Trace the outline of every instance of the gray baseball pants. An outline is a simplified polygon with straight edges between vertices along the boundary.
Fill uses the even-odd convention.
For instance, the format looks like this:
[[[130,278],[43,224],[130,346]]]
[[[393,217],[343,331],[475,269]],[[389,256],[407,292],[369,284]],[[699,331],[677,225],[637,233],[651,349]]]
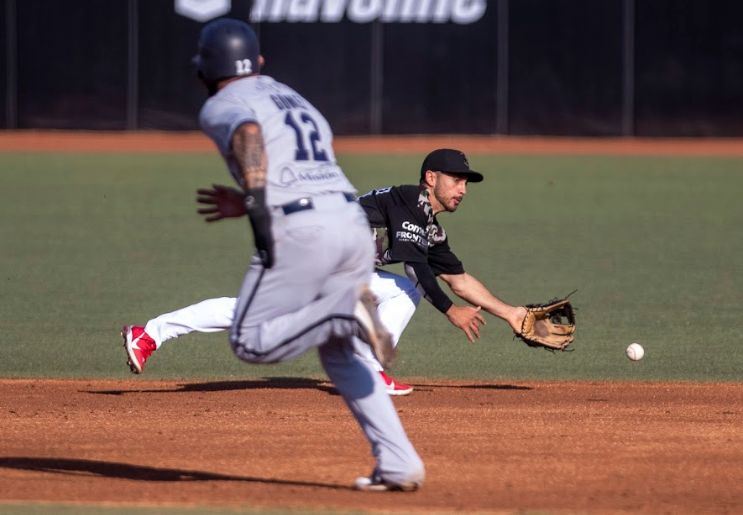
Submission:
[[[275,242],[275,261],[272,269],[264,269],[257,257],[253,258],[241,289],[230,334],[231,347],[239,358],[250,363],[277,363],[295,358],[316,347],[323,367],[369,439],[380,476],[393,484],[424,480],[424,466],[408,438],[381,378],[354,350],[366,344],[359,339],[360,329],[354,313],[360,290],[370,280],[374,263],[374,248],[365,214],[357,203],[348,201],[339,193],[312,197],[314,208],[285,215],[281,209],[272,211],[272,230]]]

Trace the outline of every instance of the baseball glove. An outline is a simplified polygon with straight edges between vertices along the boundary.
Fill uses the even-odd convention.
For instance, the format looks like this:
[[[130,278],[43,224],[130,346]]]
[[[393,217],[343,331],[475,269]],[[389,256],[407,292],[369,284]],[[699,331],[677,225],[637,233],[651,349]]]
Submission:
[[[553,351],[558,350],[563,351],[568,350],[568,346],[573,342],[576,329],[574,309],[567,297],[560,299],[554,299],[543,304],[526,304],[527,313],[522,323],[520,332],[515,332],[515,336],[519,338],[532,347],[541,347]]]

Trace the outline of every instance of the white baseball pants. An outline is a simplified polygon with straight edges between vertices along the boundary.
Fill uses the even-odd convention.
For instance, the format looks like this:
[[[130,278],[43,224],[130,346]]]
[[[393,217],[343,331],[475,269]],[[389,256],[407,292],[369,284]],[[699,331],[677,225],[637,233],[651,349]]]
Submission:
[[[147,322],[145,330],[155,342],[158,348],[166,341],[194,332],[210,333],[228,330],[232,326],[237,300],[233,297],[220,297],[206,300],[169,313],[163,314]],[[421,298],[413,283],[406,277],[377,269],[372,275],[370,287],[379,301],[378,312],[381,320],[393,337],[393,344],[397,345],[404,330],[410,321]],[[376,359],[368,346],[361,346],[357,351],[377,372],[384,369]]]

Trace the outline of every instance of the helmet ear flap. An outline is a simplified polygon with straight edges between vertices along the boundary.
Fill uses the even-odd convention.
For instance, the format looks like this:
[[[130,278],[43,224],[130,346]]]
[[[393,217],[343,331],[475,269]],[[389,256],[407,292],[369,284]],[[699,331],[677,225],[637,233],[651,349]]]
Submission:
[[[212,81],[206,78],[203,72],[199,69],[197,72],[197,76],[207,89],[209,97],[217,93],[218,89],[216,81]]]

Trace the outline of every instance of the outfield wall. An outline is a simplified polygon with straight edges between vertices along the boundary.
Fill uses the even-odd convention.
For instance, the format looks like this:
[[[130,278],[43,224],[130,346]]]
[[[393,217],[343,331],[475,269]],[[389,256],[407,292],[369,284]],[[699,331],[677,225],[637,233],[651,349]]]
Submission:
[[[196,113],[204,97],[190,64],[198,32],[204,21],[223,14],[254,21],[268,62],[264,71],[297,88],[326,113],[338,134],[432,134],[455,133],[519,135],[625,136],[743,136],[743,2],[729,0],[325,0],[0,0],[0,126],[8,129],[189,130],[196,128]]]

